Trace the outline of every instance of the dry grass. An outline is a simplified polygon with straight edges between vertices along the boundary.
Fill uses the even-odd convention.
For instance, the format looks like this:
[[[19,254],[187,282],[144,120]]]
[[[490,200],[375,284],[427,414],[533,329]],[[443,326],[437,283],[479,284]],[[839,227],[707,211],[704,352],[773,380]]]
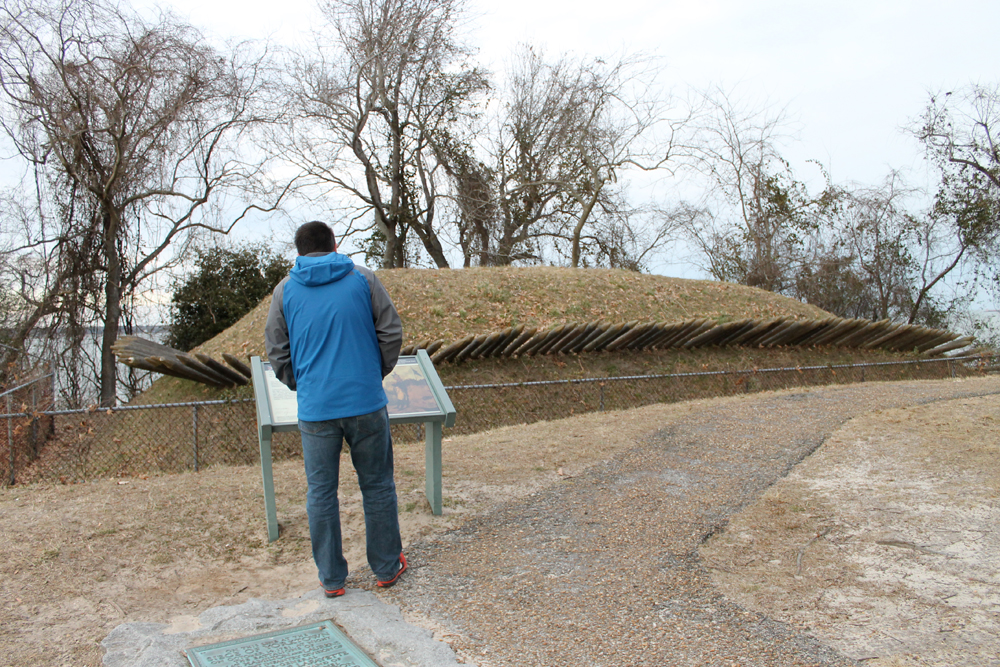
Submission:
[[[616,270],[545,267],[479,268],[453,270],[400,269],[377,272],[397,307],[404,325],[404,344],[433,340],[454,341],[468,335],[497,331],[515,325],[546,327],[572,321],[632,321],[678,321],[699,317],[725,321],[747,318],[791,317],[804,319],[830,316],[818,308],[762,290],[720,282],[681,279]],[[224,351],[241,357],[264,354],[263,333],[270,297],[229,329],[196,349],[219,359]],[[162,377],[141,402],[165,402],[214,398],[232,395],[188,381]],[[525,367],[535,364],[516,360],[509,364],[501,362],[492,371],[506,381],[521,380]],[[452,367],[443,367],[439,372],[448,384]],[[547,362],[538,362],[542,368],[559,368]],[[598,354],[593,360],[605,360],[609,355]],[[614,356],[608,364],[621,367]],[[601,364],[585,360],[587,365]]]
[[[382,271],[381,277],[401,313],[408,342],[441,338],[449,340],[520,324],[547,327],[566,320],[680,320],[697,316],[719,320],[778,317],[814,318],[827,315],[818,309],[768,292],[726,283],[687,280],[611,270],[540,267],[532,268],[481,268],[457,271],[419,270]],[[629,352],[625,351],[505,359],[489,358],[438,367],[444,385],[468,385],[658,374],[689,373],[887,361],[901,357],[879,351],[823,349],[708,349]],[[461,417],[455,433],[469,433],[504,425],[559,418],[600,408],[614,409],[793,386],[857,380],[849,375],[834,378],[827,373],[805,373],[798,377],[779,379],[773,376],[688,378],[681,382],[614,384],[605,391],[593,384],[570,387],[536,387],[494,391],[488,396],[453,391],[452,399]],[[49,458],[36,466],[38,479],[82,479],[184,470],[192,464],[191,415],[179,414],[132,415],[116,420],[89,419],[84,432],[59,433],[59,447],[50,447]],[[251,406],[206,410],[197,422],[201,465],[245,463],[256,449]],[[263,329],[270,301],[270,297],[233,326],[198,349],[219,359],[225,351],[240,356],[263,355]],[[252,397],[251,387],[220,391],[191,381],[162,377],[135,404],[158,404],[198,400]],[[84,456],[83,463],[57,457],[61,452]],[[418,437],[414,429],[396,436],[405,439]]]

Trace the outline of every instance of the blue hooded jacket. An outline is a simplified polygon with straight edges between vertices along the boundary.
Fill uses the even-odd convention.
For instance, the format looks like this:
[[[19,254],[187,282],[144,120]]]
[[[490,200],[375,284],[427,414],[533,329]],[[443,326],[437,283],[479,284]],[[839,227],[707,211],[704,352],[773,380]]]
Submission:
[[[388,404],[381,380],[395,365],[402,336],[398,315],[374,274],[356,266],[349,257],[335,253],[298,257],[289,277],[276,287],[265,330],[269,358],[278,378],[297,391],[299,420],[320,421],[361,415],[376,411]]]

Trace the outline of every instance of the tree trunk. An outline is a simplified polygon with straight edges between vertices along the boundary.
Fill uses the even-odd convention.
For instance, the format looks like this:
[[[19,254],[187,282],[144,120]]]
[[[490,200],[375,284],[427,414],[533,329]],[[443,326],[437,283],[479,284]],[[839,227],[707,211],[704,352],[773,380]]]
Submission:
[[[512,257],[515,246],[522,240],[516,223],[514,222],[510,213],[504,213],[502,233],[500,238],[497,243],[496,250],[490,258],[490,265],[495,266],[509,266],[514,262]]]
[[[381,261],[381,268],[398,268],[396,263],[397,257],[400,253],[401,242],[397,235],[398,224],[388,221],[377,206],[374,210],[377,226],[382,233],[385,239],[385,244]]]
[[[116,404],[117,384],[117,361],[111,347],[117,339],[119,324],[121,317],[121,292],[122,264],[117,245],[119,222],[116,212],[105,213],[104,238],[104,252],[107,271],[105,286],[105,309],[101,351],[100,396],[98,404],[102,407],[112,407]]]
[[[601,188],[599,186],[587,203],[581,202],[582,205],[581,212],[573,232],[572,241],[572,268],[579,268],[581,249],[581,240],[582,232],[589,219],[591,213],[598,200],[599,193]]]
[[[476,225],[476,232],[480,240],[480,247],[479,258],[480,266],[487,266],[491,264],[490,239],[488,227],[480,221]]]
[[[395,268],[395,260],[397,252],[397,248],[398,242],[393,231],[386,226],[385,240],[385,246],[382,259],[382,268]]]
[[[443,248],[435,233],[425,241],[424,245],[430,255],[439,269],[448,269],[450,266],[444,254]]]
[[[441,243],[437,235],[430,224],[413,225],[414,232],[416,231],[425,249],[435,263],[437,268],[442,269],[450,268]]]
[[[490,265],[495,266],[509,266],[513,262],[512,258],[513,248],[517,241],[506,233],[498,242],[496,252],[491,258]]]
[[[928,283],[925,279],[925,283],[921,288],[909,314],[908,321],[909,324],[914,324],[919,313],[920,307],[930,291],[935,285],[952,271],[959,263],[969,246],[963,245],[960,251],[949,265]]]

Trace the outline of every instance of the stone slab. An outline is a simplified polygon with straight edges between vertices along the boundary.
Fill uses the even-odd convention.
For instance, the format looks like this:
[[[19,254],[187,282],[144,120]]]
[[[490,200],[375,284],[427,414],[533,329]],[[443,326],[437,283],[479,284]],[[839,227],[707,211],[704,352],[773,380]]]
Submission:
[[[327,599],[319,588],[298,598],[276,601],[252,599],[244,604],[211,608],[196,616],[175,617],[170,624],[136,622],[119,625],[100,643],[105,651],[103,667],[191,667],[184,653],[189,648],[330,620],[343,629],[353,642],[383,667],[456,667],[460,665],[452,649],[445,643],[435,640],[429,630],[407,623],[396,606],[385,604],[370,592],[351,589],[342,597]]]

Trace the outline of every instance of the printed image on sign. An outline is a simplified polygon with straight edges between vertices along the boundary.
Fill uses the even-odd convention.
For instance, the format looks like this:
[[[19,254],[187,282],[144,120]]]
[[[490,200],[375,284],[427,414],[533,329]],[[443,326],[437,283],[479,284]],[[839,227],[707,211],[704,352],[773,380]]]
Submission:
[[[330,620],[319,623],[188,649],[186,653],[192,667],[379,667],[365,654],[338,628]]]
[[[433,393],[429,383],[415,357],[401,357],[395,368],[383,381],[383,385],[388,401],[388,414],[395,417],[440,414],[441,410]]]

